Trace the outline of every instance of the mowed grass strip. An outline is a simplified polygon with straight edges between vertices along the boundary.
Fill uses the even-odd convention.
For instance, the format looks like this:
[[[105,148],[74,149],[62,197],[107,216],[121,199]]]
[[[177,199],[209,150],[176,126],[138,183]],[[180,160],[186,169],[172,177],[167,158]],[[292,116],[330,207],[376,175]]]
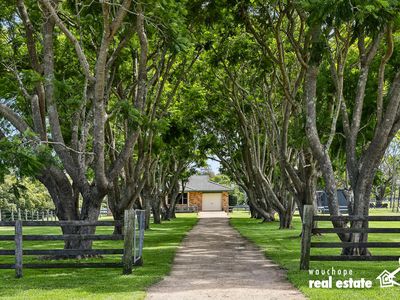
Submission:
[[[235,212],[231,214],[230,224],[235,228],[245,237],[260,247],[267,257],[271,259],[285,269],[287,269],[288,279],[310,299],[397,299],[400,292],[400,287],[380,288],[379,282],[376,278],[384,270],[391,272],[400,267],[398,262],[394,261],[384,262],[310,262],[310,269],[326,270],[334,268],[336,270],[352,270],[353,275],[345,277],[337,275],[333,277],[333,284],[337,279],[345,280],[351,277],[355,280],[363,278],[373,281],[373,285],[371,289],[341,289],[333,287],[333,289],[309,288],[309,280],[320,280],[327,279],[328,275],[322,276],[310,275],[308,271],[300,271],[299,268],[301,222],[299,216],[294,216],[293,229],[285,230],[279,230],[279,222],[265,223],[261,223],[260,220],[250,219],[248,212]],[[380,242],[400,242],[400,234],[369,234],[369,241]],[[400,256],[400,249],[387,248],[370,248],[371,252],[376,255],[389,255]],[[400,228],[400,222],[370,222],[370,228]],[[337,248],[333,249],[317,249],[311,248],[311,255],[339,255],[341,250]],[[312,241],[319,242],[340,242],[336,234],[323,234],[325,235],[312,237]],[[371,210],[371,215],[397,215],[389,210],[377,210]],[[331,222],[319,222],[319,227],[332,227]],[[400,282],[400,274],[397,281]]]
[[[122,276],[122,268],[92,269],[24,269],[24,277],[20,279],[15,279],[15,270],[0,270],[0,299],[144,299],[146,288],[159,281],[169,273],[177,248],[186,234],[197,222],[196,214],[177,214],[177,218],[171,221],[167,221],[160,225],[151,224],[151,229],[145,232],[144,252],[143,253],[144,263],[143,267],[135,267],[132,275]],[[63,241],[24,241],[24,249],[62,249]],[[56,227],[24,227],[23,234],[61,234],[60,229]],[[95,241],[93,248],[100,249],[123,248],[123,241]],[[75,262],[121,262],[121,255],[106,255],[102,258],[76,260]],[[39,257],[29,256],[24,256],[24,263],[53,263],[62,262],[69,263],[75,260],[51,261],[42,261]],[[98,227],[96,234],[109,234],[113,232],[113,227]],[[0,241],[0,249],[14,249],[14,242]],[[0,227],[0,235],[13,234],[14,227]],[[14,263],[14,256],[0,256],[0,263]]]

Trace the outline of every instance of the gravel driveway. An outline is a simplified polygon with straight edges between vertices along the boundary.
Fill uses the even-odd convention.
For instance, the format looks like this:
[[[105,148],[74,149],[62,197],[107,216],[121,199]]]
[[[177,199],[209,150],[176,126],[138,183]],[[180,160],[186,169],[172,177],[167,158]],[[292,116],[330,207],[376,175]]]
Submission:
[[[261,251],[245,239],[229,225],[229,220],[226,214],[222,212],[204,212],[199,214],[200,221],[189,233],[181,245],[175,258],[171,274],[148,290],[147,299],[173,300],[220,299],[305,299],[305,297],[287,281],[285,272],[271,261],[265,258]]]

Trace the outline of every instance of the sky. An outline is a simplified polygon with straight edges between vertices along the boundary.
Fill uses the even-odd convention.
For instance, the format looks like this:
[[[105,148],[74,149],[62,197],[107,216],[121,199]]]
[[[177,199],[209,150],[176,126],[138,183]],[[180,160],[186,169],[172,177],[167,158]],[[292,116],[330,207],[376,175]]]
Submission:
[[[207,163],[215,174],[219,174],[219,169],[220,165],[219,162],[218,162],[214,160],[209,159],[208,158]]]

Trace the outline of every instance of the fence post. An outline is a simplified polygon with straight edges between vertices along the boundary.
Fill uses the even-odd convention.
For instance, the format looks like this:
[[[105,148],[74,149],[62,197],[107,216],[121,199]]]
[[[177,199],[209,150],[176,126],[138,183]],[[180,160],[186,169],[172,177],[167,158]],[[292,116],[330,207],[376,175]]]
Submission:
[[[137,257],[137,253],[136,249],[137,249],[136,243],[137,239],[137,225],[138,221],[137,210],[134,210],[134,214],[133,231],[133,264],[135,265]]]
[[[133,246],[134,230],[133,225],[134,227],[134,222],[135,214],[134,210],[130,209],[129,210],[125,210],[124,215],[124,243],[123,266],[123,274],[127,275],[132,273],[133,259],[132,254]]]
[[[22,220],[21,215],[21,211],[19,207],[18,209],[18,213],[17,211],[18,215],[18,220]]]
[[[25,221],[29,220],[28,219],[28,214],[26,208],[25,210]]]
[[[15,270],[16,278],[21,278],[23,274],[22,269],[23,271],[23,254],[22,233],[22,221],[20,220],[16,220],[15,223]]]
[[[143,264],[143,252],[144,234],[145,221],[144,218],[145,218],[143,209],[138,212],[140,213],[139,224],[139,247],[138,252],[139,258],[135,264],[137,266],[142,266]]]
[[[302,232],[301,247],[300,270],[308,270],[309,268],[310,254],[311,238],[312,232],[313,216],[314,210],[313,205],[304,205],[303,216]]]
[[[2,213],[0,208],[0,221],[2,221]]]

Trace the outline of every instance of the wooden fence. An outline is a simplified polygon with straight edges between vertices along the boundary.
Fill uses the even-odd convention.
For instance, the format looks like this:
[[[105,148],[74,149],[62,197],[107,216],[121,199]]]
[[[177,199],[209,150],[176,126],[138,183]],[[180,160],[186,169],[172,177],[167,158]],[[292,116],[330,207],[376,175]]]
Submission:
[[[19,208],[15,209],[10,209],[0,208],[0,221],[6,221],[23,220],[27,221],[30,220],[35,221],[33,220],[44,221],[57,221],[56,211],[53,209],[23,209]],[[109,212],[107,208],[102,208],[99,215],[109,215]]]
[[[249,205],[236,205],[234,206],[229,206],[229,212],[236,211],[250,211],[250,209]]]
[[[189,206],[185,205],[177,205],[175,208],[175,212],[178,213],[197,213],[198,211],[198,207],[194,205]]]
[[[56,215],[54,210],[47,209],[45,210],[40,210],[30,209],[32,210],[24,209],[8,210],[3,208],[2,210],[0,207],[0,221],[7,221],[22,220],[29,221],[27,220],[48,221],[57,220]]]
[[[301,246],[300,269],[304,270],[308,270],[310,261],[399,261],[399,256],[376,255],[368,256],[336,255],[310,255],[311,248],[348,248],[352,247],[357,248],[400,248],[400,242],[311,242],[313,234],[336,233],[400,233],[400,228],[329,228],[313,228],[313,221],[342,221],[346,222],[353,221],[362,221],[366,222],[373,221],[400,221],[400,216],[370,216],[366,217],[360,216],[324,216],[314,215],[313,205],[305,205],[303,215],[303,221]]]
[[[35,269],[42,268],[105,268],[110,267],[114,268],[123,267],[123,274],[131,274],[133,265],[142,263],[142,254],[144,235],[144,210],[125,210],[124,220],[108,221],[25,221],[21,220],[11,221],[1,221],[0,226],[10,226],[15,227],[15,235],[0,235],[0,241],[15,241],[15,250],[0,250],[0,255],[15,255],[15,264],[0,264],[0,269],[15,269],[16,277],[21,279],[23,272],[23,268],[31,268]],[[88,250],[78,249],[60,249],[32,250],[23,248],[23,241],[59,241],[73,240],[75,241],[82,240],[100,241],[123,240],[124,244],[123,249],[92,249]],[[23,235],[23,228],[34,226],[48,227],[55,226],[114,226],[119,225],[124,226],[123,234],[75,234],[53,235]],[[78,262],[60,263],[45,263],[23,264],[23,255],[47,255],[51,256],[56,255],[104,255],[106,254],[122,254],[122,260],[120,263],[110,262],[76,263]]]

